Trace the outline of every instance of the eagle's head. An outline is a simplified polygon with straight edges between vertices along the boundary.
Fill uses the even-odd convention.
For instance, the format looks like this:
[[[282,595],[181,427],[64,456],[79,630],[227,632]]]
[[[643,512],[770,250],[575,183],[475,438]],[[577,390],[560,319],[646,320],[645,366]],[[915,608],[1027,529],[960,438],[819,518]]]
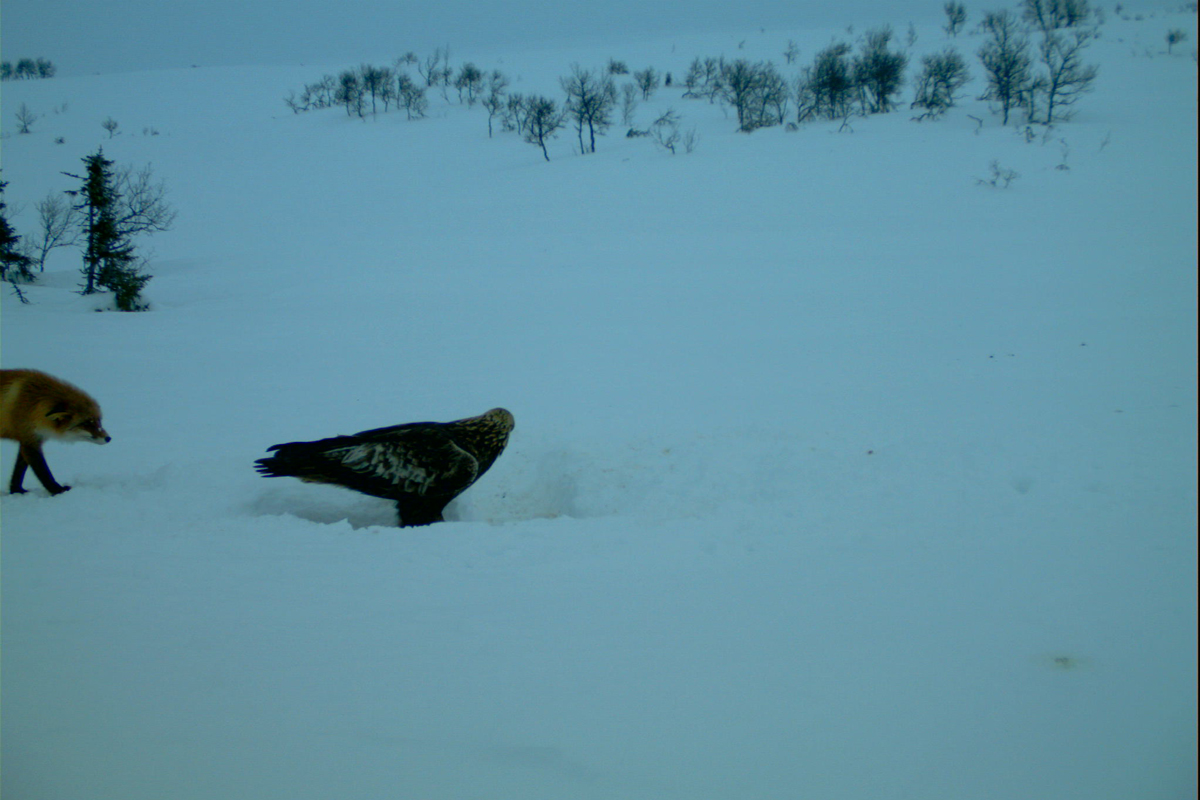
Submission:
[[[479,417],[480,421],[493,428],[506,434],[514,430],[515,422],[513,415],[507,410],[503,408],[494,408]]]
[[[455,432],[453,437],[457,443],[477,458],[479,463],[478,474],[482,475],[491,465],[504,449],[515,423],[513,415],[504,408],[494,408],[486,413],[451,424]]]

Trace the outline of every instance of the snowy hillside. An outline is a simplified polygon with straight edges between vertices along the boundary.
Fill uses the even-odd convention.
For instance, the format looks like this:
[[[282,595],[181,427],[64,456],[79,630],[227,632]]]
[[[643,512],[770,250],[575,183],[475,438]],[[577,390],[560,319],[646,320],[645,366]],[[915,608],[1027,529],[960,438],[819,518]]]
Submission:
[[[149,313],[95,313],[107,301],[78,295],[79,250],[57,249],[25,306],[2,284],[2,366],[38,368],[82,386],[102,404],[111,445],[47,446],[50,468],[73,491],[51,498],[29,474],[26,495],[3,494],[2,783],[4,800],[696,798],[1174,800],[1196,796],[1196,14],[1162,11],[1109,18],[1085,56],[1101,73],[1072,120],[1049,129],[1001,124],[981,100],[980,36],[917,25],[913,59],[953,44],[975,75],[961,104],[933,123],[893,114],[739,133],[730,109],[665,86],[636,110],[638,128],[672,107],[699,138],[694,152],[673,155],[617,125],[584,157],[568,129],[541,151],[507,131],[488,138],[486,112],[432,94],[428,118],[349,118],[342,108],[291,114],[281,99],[346,64],[201,68],[3,83],[3,173],[11,223],[36,238],[36,202],[67,188],[97,145],[119,164],[152,165],[179,216],[172,230],[136,241],[150,258]],[[437,526],[397,529],[393,504],[344,490],[256,476],[252,464],[273,444],[407,422],[463,418],[501,405],[516,415],[508,450]],[[452,56],[506,72],[515,91],[557,96],[572,63],[598,69],[614,58],[682,76],[694,57],[774,59],[789,79],[844,29],[754,31],[630,44]],[[1007,188],[986,185],[992,161],[1019,174]],[[38,116],[30,134],[16,134],[13,114],[23,103]],[[1164,35],[1185,28],[1189,42],[1167,55]],[[16,447],[4,441],[0,466],[6,486]],[[781,60],[789,39],[802,51],[795,66]]]

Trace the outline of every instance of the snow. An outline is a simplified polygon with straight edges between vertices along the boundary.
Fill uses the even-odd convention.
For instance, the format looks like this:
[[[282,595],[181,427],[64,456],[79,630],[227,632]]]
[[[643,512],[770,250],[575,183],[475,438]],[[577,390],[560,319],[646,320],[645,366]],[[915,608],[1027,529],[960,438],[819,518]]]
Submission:
[[[51,469],[72,491],[51,499],[30,475],[25,496],[3,495],[3,796],[17,798],[454,798],[1185,798],[1196,794],[1196,67],[1185,46],[1166,56],[1164,32],[1180,26],[1195,40],[1195,14],[1160,12],[1140,20],[1110,17],[1088,54],[1101,76],[1074,120],[1028,139],[971,98],[938,122],[915,123],[905,114],[739,135],[725,110],[665,88],[637,111],[640,126],[672,106],[701,137],[696,152],[672,156],[615,126],[593,155],[576,155],[568,131],[551,143],[551,161],[509,132],[488,140],[485,112],[434,99],[429,119],[350,120],[340,109],[292,115],[280,98],[345,65],[158,70],[4,84],[5,109],[27,105],[41,116],[28,136],[5,130],[3,179],[17,232],[35,236],[34,206],[100,145],[118,164],[153,165],[179,215],[174,230],[138,241],[152,259],[148,314],[94,313],[106,301],[76,295],[78,252],[57,250],[25,307],[3,287],[3,366],[39,368],[78,384],[101,401],[111,445],[46,448]],[[518,424],[505,454],[435,527],[398,529],[392,504],[335,488],[259,478],[251,467],[270,445],[417,420],[461,417],[509,407]],[[513,91],[552,93],[572,62],[601,67],[610,56],[682,75],[695,55],[776,59],[792,38],[806,63],[840,28],[687,36],[593,50],[529,49],[472,61],[514,76]],[[1007,190],[979,184],[992,159],[1020,174]],[[944,33],[920,26],[915,56],[942,48]],[[6,480],[16,449],[5,441],[1,469]],[[951,42],[970,55],[978,36]]]

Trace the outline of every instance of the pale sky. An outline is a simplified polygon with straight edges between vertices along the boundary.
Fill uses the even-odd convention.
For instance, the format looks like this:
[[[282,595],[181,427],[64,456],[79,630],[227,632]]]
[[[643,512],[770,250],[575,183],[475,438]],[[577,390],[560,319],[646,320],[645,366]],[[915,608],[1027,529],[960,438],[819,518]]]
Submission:
[[[943,0],[845,0],[836,4],[814,0],[694,0],[690,2],[531,0],[419,0],[345,0],[341,2],[300,0],[4,0],[0,8],[0,43],[3,59],[47,58],[57,66],[59,76],[190,66],[334,62],[395,57],[411,50],[424,54],[439,45],[449,45],[455,55],[469,58],[472,51],[589,40],[617,41],[645,34],[716,30],[733,32],[768,27],[902,24],[941,16]],[[1016,4],[998,0],[994,6]]]

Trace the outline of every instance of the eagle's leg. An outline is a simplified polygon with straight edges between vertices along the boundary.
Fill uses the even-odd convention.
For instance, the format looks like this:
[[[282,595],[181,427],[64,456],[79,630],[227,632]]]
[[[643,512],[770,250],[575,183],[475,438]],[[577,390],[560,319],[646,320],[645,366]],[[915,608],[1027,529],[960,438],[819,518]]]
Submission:
[[[450,500],[442,498],[411,497],[397,500],[397,508],[399,515],[399,523],[401,527],[414,526],[421,526],[443,521],[443,510]]]

